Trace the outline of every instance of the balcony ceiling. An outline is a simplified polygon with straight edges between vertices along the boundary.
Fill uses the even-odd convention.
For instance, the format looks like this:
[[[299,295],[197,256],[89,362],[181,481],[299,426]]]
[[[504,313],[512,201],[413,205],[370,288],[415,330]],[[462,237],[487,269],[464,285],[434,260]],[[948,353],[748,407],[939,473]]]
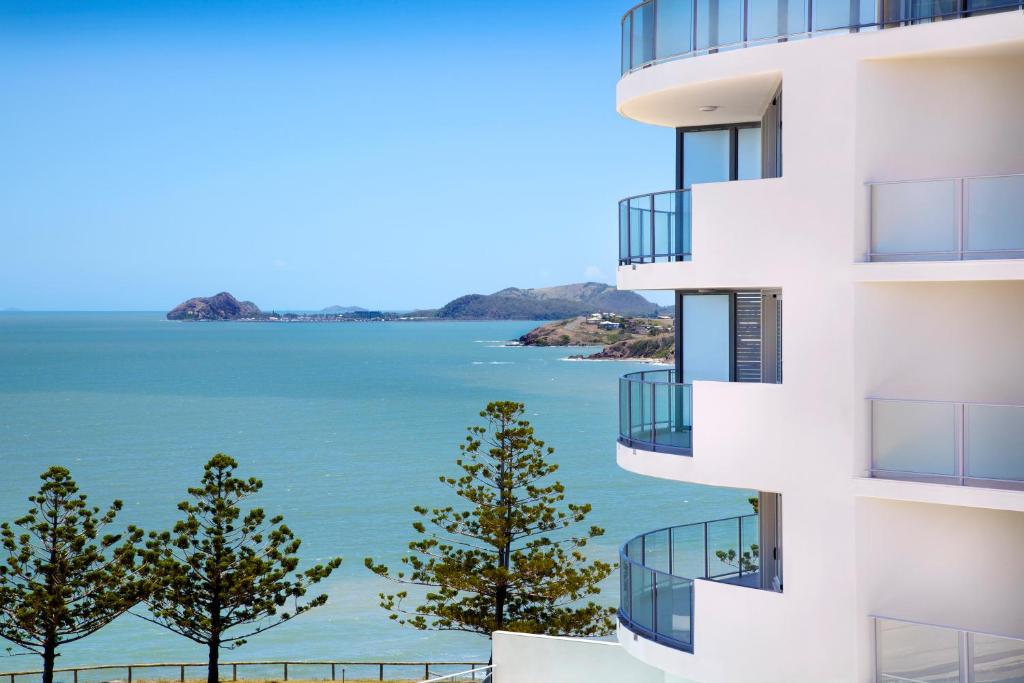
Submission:
[[[767,105],[781,82],[781,74],[777,70],[703,82],[688,83],[672,88],[646,89],[639,82],[640,88],[627,88],[639,93],[632,97],[623,88],[620,92],[619,113],[625,117],[649,124],[671,127],[709,125],[755,121],[759,121]],[[640,71],[625,78],[643,81],[649,75]],[[718,107],[710,112],[701,111],[701,107]],[[651,70],[662,68],[657,66]]]

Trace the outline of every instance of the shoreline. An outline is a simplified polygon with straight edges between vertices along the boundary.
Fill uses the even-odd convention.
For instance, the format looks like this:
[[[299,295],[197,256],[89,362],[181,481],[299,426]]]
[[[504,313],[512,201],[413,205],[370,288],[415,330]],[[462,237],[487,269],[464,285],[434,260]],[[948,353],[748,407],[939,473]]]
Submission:
[[[663,365],[674,367],[674,361],[667,361],[663,359],[638,357],[634,358],[594,358],[579,356],[568,356],[560,359],[569,362],[630,362],[646,364]]]

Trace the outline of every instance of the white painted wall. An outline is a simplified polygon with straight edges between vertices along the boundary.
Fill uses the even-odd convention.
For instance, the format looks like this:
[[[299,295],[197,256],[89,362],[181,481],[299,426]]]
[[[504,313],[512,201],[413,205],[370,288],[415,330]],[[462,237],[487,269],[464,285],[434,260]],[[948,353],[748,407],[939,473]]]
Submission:
[[[897,398],[1024,404],[1024,346],[1024,281],[1008,282],[922,283],[864,284],[858,288],[856,311],[861,345],[860,361],[864,395]]]
[[[1021,585],[1021,568],[1024,564],[1024,516],[1018,512],[901,502],[864,498],[857,502],[857,560],[863,601],[875,614],[907,620],[944,625],[1024,639],[1024,592]]]
[[[1019,126],[1024,117],[1024,90],[1021,86],[1021,74],[1024,70],[1024,55],[983,57],[976,56],[872,60],[860,62],[857,77],[857,101],[858,153],[865,176],[871,180],[892,180],[1024,172],[1024,137]]]
[[[627,654],[618,643],[507,632],[495,632],[493,636],[494,683],[664,683],[664,672],[645,664]]]

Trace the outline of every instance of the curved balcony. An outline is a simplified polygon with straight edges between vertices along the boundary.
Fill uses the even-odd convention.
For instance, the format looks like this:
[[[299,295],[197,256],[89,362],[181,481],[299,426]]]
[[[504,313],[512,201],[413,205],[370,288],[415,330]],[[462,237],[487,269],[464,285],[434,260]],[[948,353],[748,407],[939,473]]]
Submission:
[[[621,75],[662,62],[710,53],[841,32],[859,32],[962,17],[991,12],[1024,9],[1023,0],[967,0],[963,3],[948,0],[910,1],[879,3],[874,0],[648,0],[627,11],[621,21]]]
[[[666,646],[689,652],[693,652],[694,616],[694,580],[703,579],[754,587],[761,585],[759,566],[759,520],[756,514],[746,515],[661,529],[636,536],[620,548],[620,602],[618,617],[623,626],[639,636]]]
[[[670,190],[624,198],[619,203],[619,265],[625,265],[677,261],[689,261],[691,257],[691,201],[690,190]]]
[[[620,378],[619,389],[620,416],[618,441],[626,446],[651,451],[688,455],[692,455],[692,385],[675,381],[677,372],[672,369],[632,372]]]

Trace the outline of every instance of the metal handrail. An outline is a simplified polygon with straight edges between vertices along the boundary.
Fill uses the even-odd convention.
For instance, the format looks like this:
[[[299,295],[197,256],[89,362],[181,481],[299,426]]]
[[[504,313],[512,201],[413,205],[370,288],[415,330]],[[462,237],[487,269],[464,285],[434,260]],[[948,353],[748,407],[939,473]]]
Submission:
[[[695,41],[691,38],[691,50],[632,64],[633,44],[633,30],[629,32],[629,43],[630,66],[620,65],[620,78],[648,67],[680,59],[723,51],[833,34],[839,31],[859,32],[868,29],[889,29],[912,25],[918,22],[958,18],[1017,10],[1024,11],[1024,0],[998,7],[989,7],[971,10],[963,9],[950,12],[913,16],[902,7],[898,17],[884,17],[880,3],[875,5],[876,21],[860,23],[849,23],[844,25],[814,28],[812,24],[814,15],[815,0],[809,0],[804,4],[802,20],[804,24],[801,30],[753,39],[747,39],[700,48],[694,47]],[[625,22],[640,8],[654,5],[651,45],[657,53],[658,20],[656,6],[658,0],[646,0],[635,5],[623,14],[620,20],[620,42]],[[741,34],[747,36],[750,28],[749,15],[744,4],[741,22]],[[691,36],[696,36],[696,13],[694,8],[690,15]]]
[[[870,613],[875,635],[875,681],[888,680],[915,683],[924,683],[921,679],[911,678],[883,670],[881,627],[884,622],[899,624],[926,629],[933,629],[955,634],[955,644],[950,643],[950,655],[955,650],[955,659],[947,660],[948,673],[954,675],[956,680],[966,683],[975,681],[980,670],[976,666],[978,661],[975,641],[978,636],[1023,643],[1024,638],[942,625],[921,621],[888,617]],[[1019,653],[1002,653],[1001,657],[997,651],[994,660],[987,657],[989,663],[1010,660],[1018,660]],[[923,674],[934,672],[929,661],[926,669],[918,672]],[[907,662],[903,662],[901,666],[906,666]]]
[[[618,615],[619,621],[624,627],[645,638],[683,651],[692,651],[694,626],[694,603],[693,582],[698,579],[718,580],[728,577],[740,577],[744,576],[743,561],[744,544],[743,533],[744,520],[758,518],[756,513],[655,529],[634,537],[619,547],[620,572],[624,572]],[[672,613],[689,619],[689,640],[682,640],[659,629],[657,604],[659,597],[658,576],[682,582],[689,592],[689,610],[684,613]],[[735,521],[737,529],[737,571],[718,574],[711,574],[709,551],[709,524]],[[689,528],[702,528],[703,548],[702,555],[704,570],[702,575],[691,577],[683,576],[675,571],[673,565],[675,554],[675,531]],[[633,605],[633,576],[643,576],[645,572],[650,576],[650,626],[641,625]],[[667,532],[666,554],[668,563],[668,570],[657,569],[647,564],[647,537]],[[629,556],[629,545],[640,542],[641,556],[639,560]],[[759,566],[747,569],[746,573],[755,573],[760,570]],[[675,593],[676,588],[669,591]]]
[[[670,453],[680,455],[692,455],[692,439],[691,410],[687,407],[692,399],[692,384],[672,381],[677,374],[674,369],[640,371],[627,374],[620,378],[619,388],[620,396],[619,432],[618,442],[628,447],[650,451]],[[658,407],[658,387],[670,387],[667,394],[668,408],[659,420]],[[668,380],[649,379],[648,375],[664,375]],[[635,386],[641,386],[638,400],[633,399]],[[634,409],[638,410],[635,414],[642,418],[638,421],[634,421]]]
[[[992,407],[1024,408],[1024,404],[965,401],[953,401],[930,399],[917,399],[895,398],[876,396],[869,396],[866,400],[873,401],[878,401],[902,403],[920,403],[950,405],[964,405]]]
[[[892,617],[876,613],[872,613],[867,616],[875,620],[881,620],[908,624],[951,631],[966,632],[973,634],[1024,642],[1024,638],[988,631],[983,631],[959,628],[957,627],[916,620]]]
[[[487,665],[467,670],[434,678],[430,678],[423,681],[420,683],[439,683],[443,681],[451,681],[458,677],[463,677],[470,674],[475,680],[475,674],[486,672],[490,675],[494,672],[494,665]]]
[[[742,526],[743,520],[757,518],[758,514],[753,513],[745,515],[740,515],[660,528],[642,533],[628,540],[620,546],[620,561],[624,560],[630,564],[661,575],[685,580],[712,579],[729,574],[709,576],[709,572],[705,571],[705,576],[688,577],[653,568],[644,564],[645,558],[639,561],[629,557],[628,552],[629,544],[652,535],[664,532],[670,532],[680,529],[699,527],[705,528],[709,525],[736,520],[742,537]],[[670,534],[668,557],[672,557],[672,535]],[[705,542],[704,555],[707,556],[707,538],[705,535]],[[744,571],[738,570],[738,574],[742,575]]]
[[[629,196],[619,200],[619,265],[650,263],[661,261],[684,261],[690,258],[688,231],[689,227],[685,217],[689,212],[689,208],[684,208],[678,202],[683,202],[690,192],[689,188],[683,189],[666,190]],[[633,210],[650,215],[647,238],[650,242],[649,249],[639,254],[633,254]],[[674,241],[667,232],[661,237],[670,244],[675,241],[675,248],[658,250],[659,246],[657,216],[669,216],[676,217],[677,221],[673,228],[675,235]],[[656,209],[656,198],[666,195],[679,195],[676,208],[672,210]],[[637,200],[647,200],[648,205],[635,207],[630,204]],[[623,221],[623,208],[625,208],[625,221]]]
[[[864,184],[869,190],[868,225],[868,249],[865,256],[868,262],[877,261],[881,258],[915,257],[940,257],[947,256],[954,261],[971,260],[970,256],[1003,255],[1014,259],[1024,257],[1024,248],[1017,246],[1002,248],[967,249],[967,242],[970,226],[969,215],[970,193],[968,189],[968,181],[1008,178],[1024,178],[1024,173],[1008,173],[1006,174],[990,174],[924,178],[904,180],[869,181]],[[956,239],[957,244],[955,249],[901,251],[877,251],[875,247],[877,228],[874,215],[876,201],[873,188],[882,186],[936,183],[954,183],[954,205],[952,218],[955,223]]]
[[[677,382],[671,379],[667,380],[652,380],[646,379],[645,375],[649,374],[668,373],[670,377],[676,372],[675,369],[660,369],[658,370],[647,370],[634,372],[623,375],[621,379],[631,382],[637,382],[647,384],[672,385],[691,385],[691,383],[681,382]]]
[[[869,186],[880,185],[904,184],[965,180],[1016,177],[1024,176],[1024,173],[1008,173],[1004,174],[988,174],[957,176],[941,177],[934,177],[910,179],[871,181],[866,181],[865,185]]]
[[[338,660],[247,660],[220,662],[219,667],[232,667],[232,681],[238,680],[237,676],[239,667],[267,666],[283,666],[283,681],[289,680],[289,666],[331,666],[331,680],[336,680],[336,667],[343,666],[377,667],[380,681],[384,680],[384,667],[423,667],[425,673],[428,677],[430,667],[455,666],[486,667],[483,662],[460,661],[360,661]],[[179,668],[179,681],[185,681],[184,669],[190,668],[208,667],[208,662],[202,662],[161,662],[89,665],[55,668],[54,673],[72,673],[76,683],[80,672],[108,670],[127,670],[129,683],[132,679],[132,671],[138,669],[167,668]],[[26,670],[0,673],[0,678],[8,678],[11,683],[15,683],[16,676],[42,675],[43,670]]]
[[[617,201],[620,205],[631,200],[645,197],[676,193],[684,193],[691,192],[691,188],[687,188],[683,189],[674,189],[658,191],[654,192],[642,193],[625,197]]]
[[[1024,488],[1024,480],[1010,477],[1000,477],[968,475],[968,466],[971,461],[970,452],[971,437],[967,428],[967,415],[969,407],[988,408],[1011,408],[1024,409],[1024,405],[1016,404],[976,402],[962,402],[935,400],[899,399],[868,397],[871,406],[870,471],[872,475],[880,478],[913,479],[939,483],[954,483],[961,486],[966,486],[973,482],[981,483],[1002,484],[1004,488]],[[875,439],[875,411],[873,406],[877,403],[891,403],[912,404],[949,407],[953,409],[953,471],[949,473],[924,472],[880,466]]]

